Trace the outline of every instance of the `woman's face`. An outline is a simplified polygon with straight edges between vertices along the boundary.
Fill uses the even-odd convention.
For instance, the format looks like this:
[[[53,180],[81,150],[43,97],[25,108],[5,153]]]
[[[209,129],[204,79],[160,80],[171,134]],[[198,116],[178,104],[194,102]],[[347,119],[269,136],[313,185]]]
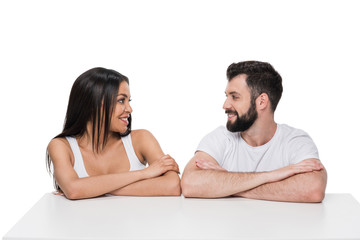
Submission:
[[[132,109],[129,102],[130,102],[130,92],[128,82],[122,81],[119,87],[117,99],[112,116],[110,127],[110,131],[115,132],[123,133],[127,131],[127,127],[129,123],[129,119],[131,112],[132,114]]]

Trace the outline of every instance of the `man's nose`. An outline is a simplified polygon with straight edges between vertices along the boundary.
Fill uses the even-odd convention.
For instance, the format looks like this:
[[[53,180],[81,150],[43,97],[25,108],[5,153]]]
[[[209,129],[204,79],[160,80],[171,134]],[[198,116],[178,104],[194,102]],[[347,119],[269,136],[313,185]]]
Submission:
[[[229,102],[228,98],[226,98],[224,103],[223,106],[224,111],[225,110],[231,108],[231,104]]]

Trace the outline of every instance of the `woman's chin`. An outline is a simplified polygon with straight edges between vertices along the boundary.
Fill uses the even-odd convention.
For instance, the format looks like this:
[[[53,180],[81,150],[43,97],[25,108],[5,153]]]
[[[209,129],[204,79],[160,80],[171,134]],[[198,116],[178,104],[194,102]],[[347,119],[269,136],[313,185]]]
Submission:
[[[111,129],[110,131],[114,133],[120,134],[121,135],[125,134],[128,130],[127,126],[126,128],[124,128],[118,129],[120,128],[116,129]]]

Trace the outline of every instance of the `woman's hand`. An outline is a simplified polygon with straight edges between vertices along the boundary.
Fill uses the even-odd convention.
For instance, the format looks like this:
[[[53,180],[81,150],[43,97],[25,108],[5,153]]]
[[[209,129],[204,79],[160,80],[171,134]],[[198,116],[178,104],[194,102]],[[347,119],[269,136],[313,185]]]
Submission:
[[[62,191],[58,190],[51,193],[55,194],[53,195],[57,195],[64,196],[64,193]]]
[[[143,170],[146,174],[148,178],[152,178],[160,176],[165,173],[169,171],[174,171],[178,173],[179,173],[179,169],[178,165],[173,158],[169,155],[164,155],[159,159],[151,164],[147,168]]]

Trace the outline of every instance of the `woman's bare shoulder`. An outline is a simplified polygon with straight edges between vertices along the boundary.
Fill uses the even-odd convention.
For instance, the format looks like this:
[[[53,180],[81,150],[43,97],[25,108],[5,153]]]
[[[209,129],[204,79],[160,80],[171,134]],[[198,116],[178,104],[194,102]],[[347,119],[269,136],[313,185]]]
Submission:
[[[141,130],[133,130],[131,133],[132,143],[135,150],[135,152],[140,153],[146,159],[148,159],[149,151],[152,155],[155,152],[161,154],[162,152],[159,144],[155,137],[154,137],[150,131],[143,129],[139,129]]]
[[[145,129],[140,129],[136,130],[132,130],[130,134],[131,134],[132,141],[135,142],[141,143],[142,142],[151,140],[155,139],[151,132]]]
[[[55,138],[51,140],[48,145],[48,151],[50,155],[51,158],[54,159],[55,155],[62,156],[70,154],[72,151],[70,145],[66,139],[64,138]]]
[[[61,147],[70,147],[70,146],[67,140],[65,139],[67,138],[54,138],[49,142],[48,147],[48,148]]]

